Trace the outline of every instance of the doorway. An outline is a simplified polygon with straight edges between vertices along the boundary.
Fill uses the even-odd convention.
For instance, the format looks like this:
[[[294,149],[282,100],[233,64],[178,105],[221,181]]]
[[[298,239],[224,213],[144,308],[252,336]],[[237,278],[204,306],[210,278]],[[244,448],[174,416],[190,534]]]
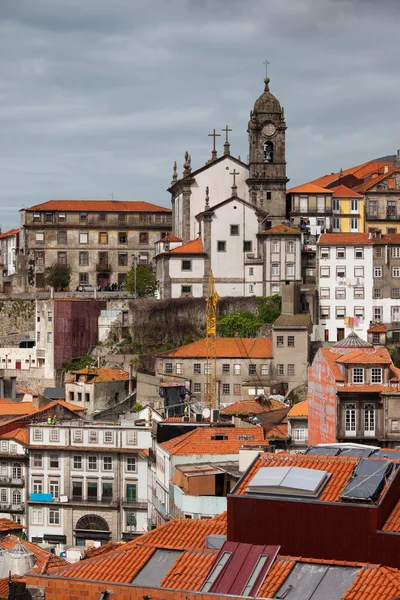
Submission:
[[[343,328],[337,328],[337,340],[338,342],[344,339],[345,335],[345,329]]]

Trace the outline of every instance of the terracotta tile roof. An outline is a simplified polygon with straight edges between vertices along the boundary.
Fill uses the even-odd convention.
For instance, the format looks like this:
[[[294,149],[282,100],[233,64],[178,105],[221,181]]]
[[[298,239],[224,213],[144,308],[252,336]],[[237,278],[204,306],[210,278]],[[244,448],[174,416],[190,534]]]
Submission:
[[[370,178],[354,188],[356,190],[359,192],[365,192],[390,176],[394,173],[399,171],[399,169],[390,166],[387,173],[380,174],[379,176]]]
[[[17,523],[10,519],[4,518],[0,518],[0,533],[7,532],[13,530],[18,530],[23,531],[21,530],[26,528],[20,524]],[[2,545],[2,541],[1,543],[0,545]]]
[[[380,238],[372,238],[371,243],[375,245],[395,244],[398,245],[400,244],[400,233],[395,233],[397,234],[382,234]]]
[[[266,432],[266,437],[268,440],[272,440],[277,439],[286,440],[288,437],[288,423],[284,422],[273,427]]]
[[[372,325],[368,330],[368,333],[387,333],[387,329],[384,325],[378,324],[374,324],[376,325]]]
[[[5,433],[0,436],[1,439],[9,439],[14,440],[24,445],[28,444],[29,437],[29,433],[27,428],[19,428],[12,431]]]
[[[51,200],[22,210],[30,211],[62,211],[107,212],[123,212],[127,211],[136,212],[171,212],[171,209],[142,201],[92,200]]]
[[[199,591],[203,584],[206,576],[212,565],[219,550],[193,550],[185,552],[180,556],[161,582],[159,587],[174,589],[193,591]]]
[[[272,358],[272,339],[268,338],[216,338],[216,354],[217,358],[244,358],[248,357],[253,358]],[[206,339],[202,339],[187,345],[157,355],[161,357],[170,357],[207,358],[207,352]]]
[[[0,233],[0,239],[2,239],[16,235],[20,230],[19,228],[15,228],[2,233]]]
[[[167,242],[165,241],[174,242],[182,242],[183,240],[175,235],[171,233],[168,233],[167,236],[165,236],[158,240],[157,240],[156,244],[158,242]]]
[[[341,185],[331,188],[330,188],[333,192],[332,198],[362,198],[362,195],[342,184]]]
[[[104,545],[97,547],[89,548],[85,550],[84,558],[91,558],[100,556],[121,547],[125,542],[109,542]]]
[[[178,247],[174,248],[168,252],[170,254],[203,254],[204,252],[203,245],[201,239],[197,237],[197,239],[187,242]]]
[[[292,193],[317,194],[324,194],[324,195],[333,193],[328,189],[314,183],[310,182],[311,183],[306,183],[296,187],[290,188],[287,192],[288,194]]]
[[[383,527],[383,531],[387,531],[400,533],[400,499],[395,506],[393,510],[389,516]]]
[[[278,224],[269,229],[262,232],[265,235],[301,235],[301,232],[298,230],[287,226],[283,224]]]
[[[7,551],[13,549],[18,542],[21,542],[26,549],[33,553],[36,561],[34,567],[30,570],[30,574],[43,574],[48,573],[55,569],[69,565],[67,561],[36,545],[26,540],[21,540],[17,537],[11,534],[9,534],[0,540],[0,546]]]
[[[52,408],[55,404],[55,403],[65,408],[74,412],[81,412],[86,410],[85,408],[76,404],[68,402],[64,400],[56,400],[55,402],[51,403]],[[47,405],[48,408],[50,405]],[[46,408],[46,407],[45,405],[45,407],[42,408]]]
[[[5,577],[7,578],[1,578],[0,581],[0,600],[8,600],[9,598],[9,577]],[[11,579],[12,581],[16,581],[20,579],[22,579],[20,575],[12,575]],[[17,600],[21,596],[17,596],[16,599]]]
[[[262,584],[257,596],[261,598],[273,598],[285,581],[296,563],[296,559],[289,557],[280,557],[279,555],[273,563],[267,576]]]
[[[341,372],[336,360],[338,357],[338,355],[333,353],[329,348],[321,348],[320,351],[325,359],[333,375],[337,381],[345,381],[345,377]]]
[[[227,523],[227,511],[224,511],[224,512],[217,515],[211,519],[210,520],[209,522],[220,522],[225,524],[226,527]]]
[[[254,426],[246,428],[224,427],[204,427],[198,428],[161,444],[160,447],[172,455],[190,455],[194,454],[198,455],[219,454],[238,454],[241,447],[250,443],[257,444],[265,443],[263,431],[261,427]],[[223,436],[228,439],[211,439],[216,436]],[[237,439],[244,436],[253,438],[251,439]]]
[[[153,548],[162,548],[174,550],[188,550],[205,549],[206,536],[214,534],[226,535],[226,521],[205,520],[193,519],[173,519],[151,531],[144,534],[128,544],[134,544],[149,546]]]
[[[352,246],[365,245],[370,243],[369,233],[323,233],[318,242],[318,246],[328,246],[332,245],[337,246],[344,246],[348,245]]]
[[[375,352],[366,352],[362,350],[358,349],[352,352],[343,355],[338,357],[336,361],[337,363],[348,364],[391,364],[392,362],[389,354],[386,348],[376,348]]]
[[[351,384],[349,385],[340,386],[336,389],[338,393],[381,393],[385,391],[389,392],[391,388],[378,384]]]
[[[0,399],[0,419],[2,416],[19,415],[26,415],[31,413],[37,410],[32,402],[19,402]]]
[[[221,414],[226,415],[245,415],[260,414],[277,410],[284,408],[284,405],[279,401],[272,398],[268,398],[263,405],[255,400],[244,400],[233,403],[221,410]]]
[[[93,377],[96,382],[107,381],[128,380],[130,375],[126,371],[121,369],[103,368],[92,368],[88,367],[90,368],[86,368],[74,371],[72,372],[76,375],[89,375]]]
[[[296,466],[302,468],[321,470],[329,472],[331,476],[319,498],[320,501],[329,502],[339,502],[339,496],[350,478],[359,459],[352,457],[342,457],[297,455],[282,453],[276,455],[265,453],[260,455],[257,461],[250,470],[242,481],[235,495],[243,495],[248,487],[248,484],[261,467]]]
[[[287,417],[307,417],[308,415],[308,401],[306,400],[301,402],[297,403],[292,407],[288,413]]]
[[[384,168],[385,165],[392,166],[392,161],[377,161],[373,160],[350,168],[342,171],[342,173],[338,172],[325,175],[312,181],[315,185],[327,186],[334,182],[338,180],[339,181],[341,177],[352,174],[356,177],[361,180],[369,176],[374,173],[377,173]]]

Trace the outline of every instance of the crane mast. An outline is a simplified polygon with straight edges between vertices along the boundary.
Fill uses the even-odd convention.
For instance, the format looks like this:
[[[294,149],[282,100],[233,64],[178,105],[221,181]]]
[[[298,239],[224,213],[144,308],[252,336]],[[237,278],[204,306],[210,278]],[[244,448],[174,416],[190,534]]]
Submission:
[[[205,389],[206,404],[209,409],[217,408],[218,404],[217,389],[216,360],[216,340],[217,318],[217,305],[219,297],[215,289],[215,284],[212,271],[210,269],[208,283],[208,291],[206,303],[206,350],[207,354],[206,371],[206,391]]]

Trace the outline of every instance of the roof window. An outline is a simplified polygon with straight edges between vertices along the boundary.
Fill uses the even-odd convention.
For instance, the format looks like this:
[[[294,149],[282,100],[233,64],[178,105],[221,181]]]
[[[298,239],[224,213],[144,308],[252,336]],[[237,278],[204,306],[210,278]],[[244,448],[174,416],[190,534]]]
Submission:
[[[261,467],[250,482],[246,494],[292,496],[296,496],[313,498],[317,498],[326,484],[330,476],[328,472],[319,470],[296,467]]]
[[[219,434],[221,435],[215,435],[211,436],[211,440],[227,440],[228,438],[228,436],[227,435],[223,435]]]
[[[228,562],[232,554],[231,552],[226,551],[222,553],[222,554],[212,570],[205,581],[201,589],[202,592],[209,592],[211,588],[222,571]]]

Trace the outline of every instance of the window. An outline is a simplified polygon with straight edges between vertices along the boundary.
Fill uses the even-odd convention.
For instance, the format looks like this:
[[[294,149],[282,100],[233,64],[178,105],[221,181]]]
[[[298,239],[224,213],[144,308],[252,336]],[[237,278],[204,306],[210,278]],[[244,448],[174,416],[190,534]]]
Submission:
[[[248,373],[249,375],[256,374],[257,372],[257,368],[255,364],[249,364],[248,369]]]
[[[362,259],[364,256],[364,252],[362,247],[360,248],[355,248],[355,258],[358,259]]]
[[[326,277],[330,277],[330,267],[328,266],[321,266],[320,269],[320,276],[321,278]]]
[[[287,343],[288,347],[295,347],[295,337],[293,336],[288,336]]]
[[[193,386],[193,392],[196,394],[201,394],[201,383],[194,383]]]
[[[382,267],[380,266],[375,266],[374,269],[374,276],[375,278],[382,277]]]
[[[374,288],[373,292],[373,296],[375,299],[379,299],[382,298],[382,289],[378,288]],[[398,288],[399,290],[400,292],[400,288]],[[392,291],[393,293],[393,290]]]
[[[41,525],[43,524],[43,509],[41,508],[31,508],[31,520],[32,524],[36,524]]]
[[[280,288],[279,284],[277,285],[271,285],[271,295],[275,295],[280,294]]]
[[[65,230],[59,230],[57,234],[57,243],[61,245],[66,245],[67,243],[67,231]]]
[[[18,490],[13,490],[12,495],[12,504],[15,505],[20,505],[22,502],[22,496],[20,491]]]
[[[355,307],[354,310],[354,316],[359,318],[360,319],[364,319],[365,311],[364,312],[364,307]]]
[[[126,470],[129,472],[136,472],[136,458],[134,457],[128,457],[127,460],[126,466]]]
[[[267,191],[266,194],[266,200],[271,200],[272,196],[272,192],[271,191]]]
[[[395,299],[396,299],[400,298],[400,288],[392,288],[391,291],[391,297]]]
[[[103,470],[106,471],[112,471],[113,467],[113,461],[111,456],[107,456],[103,457]]]
[[[251,253],[252,251],[252,241],[244,241],[243,244],[243,251],[246,252]]]
[[[139,244],[145,245],[149,243],[149,236],[148,232],[139,232]]]
[[[21,479],[22,477],[22,468],[20,463],[13,463],[12,468],[12,478],[15,479]]]
[[[75,500],[81,500],[83,496],[83,482],[81,481],[72,481],[72,499]]]
[[[392,250],[392,257],[395,258],[400,258],[400,247],[393,247]]]
[[[87,497],[88,499],[97,500],[98,496],[98,483],[96,482],[88,482],[87,485]]]
[[[280,251],[280,245],[279,241],[275,240],[274,239],[271,243],[271,252],[274,253],[279,253]]]
[[[83,431],[79,429],[75,429],[73,433],[73,441],[76,442],[82,442],[83,440]]]
[[[124,213],[119,213],[118,216],[118,221],[120,224],[124,224],[126,221],[126,214]]]
[[[53,213],[49,212],[46,212],[45,215],[45,219],[44,219],[46,223],[52,223],[53,221]]]
[[[391,431],[394,432],[398,432],[399,430],[399,420],[391,420]]]
[[[400,321],[400,307],[394,306],[392,307],[391,308],[391,320],[394,321]]]
[[[33,453],[33,468],[43,468],[43,455],[40,453],[35,453],[37,452]]]
[[[79,265],[82,266],[88,266],[89,264],[89,253],[86,251],[83,251],[79,252]]]
[[[254,269],[253,267],[249,267],[249,276],[253,276],[254,274]]]
[[[233,393],[235,394],[233,395],[241,395],[241,385],[239,384],[234,384],[233,389],[234,389]]]
[[[43,439],[43,433],[42,429],[34,429],[33,432],[33,440],[36,441],[42,441]]]
[[[287,263],[286,266],[286,277],[293,277],[294,275],[294,264],[292,263]]]
[[[358,213],[359,209],[359,201],[356,199],[352,199],[351,202],[351,212],[353,212]]]
[[[396,278],[400,277],[400,267],[392,267],[392,277]]]
[[[223,383],[222,386],[222,394],[225,395],[229,395],[230,393],[230,384],[228,383]]]
[[[380,368],[371,368],[371,383],[382,383],[382,369]],[[379,339],[378,342],[379,344]]]
[[[226,241],[217,241],[217,251],[220,252],[225,252],[226,250]]]
[[[58,469],[59,467],[59,456],[56,454],[50,454],[49,459],[49,468],[54,469]]]
[[[346,258],[346,252],[345,248],[337,248],[336,253],[336,258],[338,259],[342,259]]]
[[[182,285],[181,288],[181,294],[191,294],[192,292],[192,286],[190,285]]]
[[[329,319],[330,317],[330,307],[326,306],[320,306],[320,319]]]
[[[42,494],[43,492],[43,481],[40,479],[34,479],[33,482],[33,493],[36,494]]]
[[[47,343],[50,344],[52,343],[52,332],[47,332]]]
[[[352,376],[353,374],[353,383],[364,383],[364,369],[359,367],[354,367],[352,371],[353,371]]]
[[[137,522],[136,513],[129,511],[128,511],[125,513],[126,517],[126,526],[127,528],[135,530],[137,525]]]
[[[298,442],[305,442],[306,440],[306,430],[304,426],[297,426],[294,430],[294,440]]]
[[[329,259],[330,257],[330,249],[329,247],[325,247],[320,249],[320,255],[322,259]]]
[[[201,591],[206,593],[209,592],[213,585],[216,580],[221,573],[230,558],[232,553],[225,550],[207,578],[201,589]]]
[[[239,235],[239,225],[230,225],[230,235],[233,236]]]
[[[190,260],[182,260],[181,265],[181,270],[184,271],[191,271],[192,267],[192,261]]]
[[[350,221],[350,231],[353,232],[358,232],[359,230],[359,222],[358,218],[351,218]]]
[[[114,436],[113,431],[105,431],[104,434],[104,443],[111,443],[113,442],[113,438]]]
[[[83,224],[88,222],[88,214],[86,213],[81,213],[80,216],[80,223],[82,223]]]
[[[330,298],[330,288],[320,288],[320,298]]]
[[[36,237],[35,235],[36,243],[44,243],[44,232],[36,232]]]
[[[89,238],[88,240],[89,234],[86,232],[80,232],[79,235],[79,243],[82,244],[88,244]]]
[[[344,266],[337,266],[336,269],[336,277],[338,278],[342,278],[342,279],[346,277],[346,267]]]
[[[36,251],[35,254],[35,260],[37,265],[40,266],[44,266],[45,262],[45,255],[44,251]]]
[[[129,431],[127,434],[127,444],[132,445],[137,445],[137,432],[135,431]]]
[[[374,345],[379,344],[380,344],[380,334],[375,332],[372,335],[372,342]]]
[[[380,246],[375,246],[374,249],[374,257],[377,258],[382,258],[383,256],[383,248]]]
[[[345,317],[345,307],[336,307],[336,317],[337,319],[341,319]]]
[[[340,218],[336,217],[334,217],[333,220],[333,231],[340,231]]]
[[[279,276],[280,272],[280,267],[279,263],[272,263],[271,266],[271,275],[274,276]]]
[[[173,363],[165,363],[165,373],[168,374],[173,374]]]
[[[345,431],[346,435],[355,435],[356,429],[356,403],[345,404]]]
[[[80,470],[82,470],[82,456],[80,455],[74,455],[73,458],[73,469]]]
[[[360,266],[356,266],[355,268],[354,266],[354,277],[363,278],[364,276],[364,267]]]
[[[214,366],[210,363],[205,363],[204,366],[204,374],[212,374],[212,366]]]
[[[88,470],[97,470],[97,456],[90,456],[89,454],[88,459]]]
[[[373,315],[374,321],[379,322],[382,320],[382,307],[374,307],[373,310]]]
[[[364,297],[364,288],[362,287],[355,287],[354,290],[354,296],[355,300],[356,298],[363,299]]]
[[[277,367],[277,371],[278,375],[283,376],[284,374],[284,365],[282,364],[278,364]]]
[[[373,403],[369,403],[364,405],[364,436],[375,436],[375,407]]]
[[[98,441],[98,432],[95,430],[90,430],[89,433],[89,442],[93,443]],[[85,396],[87,395],[86,393]]]
[[[194,363],[193,366],[193,373],[196,374],[201,374],[201,363]]]
[[[59,481],[57,480],[50,480],[49,485],[49,493],[52,495],[53,499],[58,499],[59,497]]]
[[[234,375],[240,375],[241,373],[241,365],[239,364],[234,364]]]
[[[345,299],[346,297],[346,288],[342,287],[337,287],[339,288],[335,288],[335,298],[338,299]]]
[[[105,501],[111,501],[113,496],[113,487],[112,482],[103,482],[102,485],[102,500]]]
[[[269,375],[269,364],[262,364],[261,367],[261,375]]]
[[[396,201],[388,201],[387,208],[387,216],[390,217],[396,217]]]
[[[127,233],[125,232],[119,232],[118,235],[118,244],[123,245],[123,244],[127,244],[128,239],[127,238]]]
[[[47,314],[47,320],[49,323],[53,321],[53,315],[52,311],[48,311]]]
[[[183,363],[176,363],[175,368],[176,366],[176,374],[182,374],[183,372]]]
[[[258,579],[268,560],[268,555],[260,555],[254,568],[240,596],[250,596],[253,589]],[[255,597],[255,592],[254,595]]]
[[[57,263],[59,264],[66,265],[67,263],[67,253],[64,251],[62,251],[57,253]]]
[[[107,222],[107,214],[103,212],[104,213],[99,213],[99,221],[103,223],[106,222]]]
[[[287,367],[287,375],[290,376],[294,376],[295,374],[295,365],[293,364],[288,364]]]
[[[295,245],[294,241],[287,241],[286,244],[286,253],[294,253],[295,249]]]
[[[99,244],[104,245],[108,244],[108,233],[106,232],[99,232],[98,239]]]
[[[55,428],[51,428],[53,429],[50,429],[49,438],[50,441],[58,442],[59,440],[59,430]]]
[[[33,222],[41,222],[41,213],[33,213]]]
[[[87,273],[79,273],[79,283],[82,285],[88,284],[89,282],[89,274]]]
[[[279,347],[283,347],[284,345],[284,336],[277,336],[277,346]]]

